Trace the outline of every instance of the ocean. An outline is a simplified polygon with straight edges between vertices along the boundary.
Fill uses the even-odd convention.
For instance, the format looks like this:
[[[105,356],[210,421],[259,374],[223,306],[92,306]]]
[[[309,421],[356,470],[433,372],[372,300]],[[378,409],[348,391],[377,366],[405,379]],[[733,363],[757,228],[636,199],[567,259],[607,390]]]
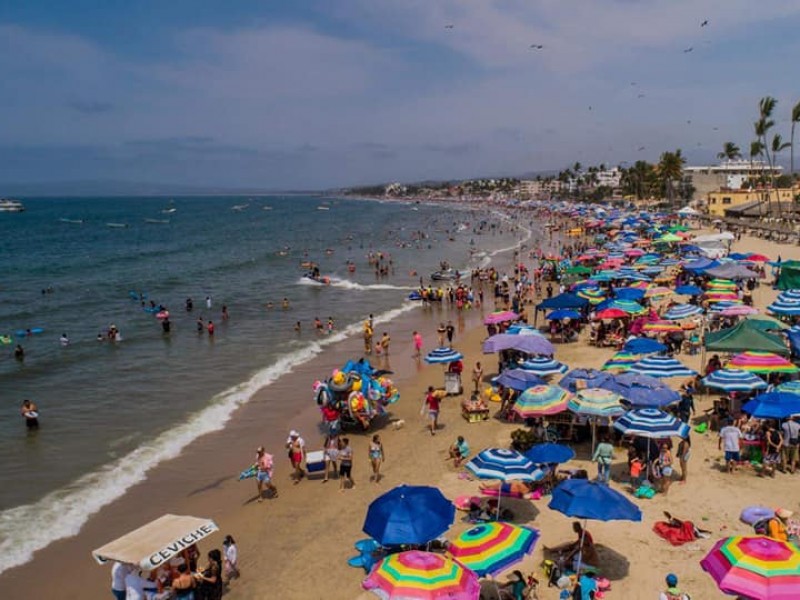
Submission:
[[[33,552],[59,538],[76,534],[91,515],[146,477],[148,469],[177,455],[199,436],[222,428],[235,410],[258,390],[343,338],[360,333],[360,322],[370,314],[384,324],[418,306],[405,297],[444,260],[461,269],[487,264],[493,254],[515,247],[520,236],[495,214],[452,206],[293,196],[260,197],[23,199],[26,213],[0,213],[0,335],[12,335],[14,343],[0,346],[0,380],[3,384],[0,435],[0,504],[0,572],[29,560]],[[129,295],[132,291],[168,308],[172,330],[165,336],[158,320]],[[28,433],[18,409],[26,397],[40,406],[40,430]],[[393,273],[379,279],[366,260],[369,251],[382,251],[392,256]],[[322,287],[303,279],[305,259],[315,261],[332,283]],[[313,328],[313,318],[335,321],[334,333],[319,335]],[[197,332],[196,321],[199,316],[216,324],[215,336]],[[96,341],[113,323],[121,333],[120,342]],[[23,362],[12,355],[17,342],[26,350]],[[15,332],[38,328],[43,332],[21,336]],[[193,298],[193,311],[185,311],[186,298]],[[222,305],[227,305],[229,320],[221,320]],[[68,346],[59,343],[62,332],[71,340]],[[355,273],[348,272],[347,262],[355,263]],[[280,307],[286,297],[290,308]]]

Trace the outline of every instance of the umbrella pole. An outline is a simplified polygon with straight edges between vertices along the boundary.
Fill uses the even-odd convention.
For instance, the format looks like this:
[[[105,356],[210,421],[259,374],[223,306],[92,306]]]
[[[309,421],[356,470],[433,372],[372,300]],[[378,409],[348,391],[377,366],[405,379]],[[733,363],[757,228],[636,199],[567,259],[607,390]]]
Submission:
[[[577,578],[579,578],[581,573],[582,567],[582,553],[585,536],[586,527],[589,519],[584,519],[584,524],[581,533],[578,552],[577,551],[578,560],[576,572]]]

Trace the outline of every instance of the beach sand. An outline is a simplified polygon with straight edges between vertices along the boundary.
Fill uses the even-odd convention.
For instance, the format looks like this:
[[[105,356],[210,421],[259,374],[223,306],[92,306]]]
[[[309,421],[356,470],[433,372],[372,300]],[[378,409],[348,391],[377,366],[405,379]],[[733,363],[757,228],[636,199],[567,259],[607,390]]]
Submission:
[[[264,390],[238,412],[225,430],[198,439],[185,453],[150,472],[147,480],[99,512],[77,536],[57,542],[37,554],[32,562],[0,575],[2,598],[108,598],[109,568],[95,565],[90,550],[166,512],[213,517],[222,530],[213,545],[220,548],[223,534],[233,534],[239,545],[241,578],[232,583],[226,598],[337,599],[374,598],[360,590],[363,570],[347,567],[346,560],[355,554],[352,543],[365,537],[361,531],[368,504],[379,494],[401,483],[439,486],[447,497],[477,493],[477,482],[461,478],[446,459],[448,447],[458,434],[465,436],[474,452],[488,446],[507,447],[516,425],[493,420],[471,425],[460,417],[459,396],[443,401],[440,430],[432,437],[419,410],[426,387],[443,383],[442,366],[419,364],[411,358],[411,330],[420,329],[430,350],[435,344],[435,327],[444,318],[452,318],[458,327],[454,347],[466,354],[464,385],[469,388],[469,372],[478,359],[489,377],[496,371],[496,356],[482,356],[479,343],[485,338],[480,311],[463,312],[460,316],[438,309],[419,309],[387,325],[394,341],[389,362],[402,398],[392,409],[392,418],[404,420],[403,428],[384,427],[380,431],[387,455],[381,484],[370,483],[367,450],[370,433],[349,435],[357,457],[354,466],[355,488],[339,493],[336,479],[324,484],[316,477],[292,486],[283,444],[289,428],[301,430],[310,450],[321,449],[322,435],[318,433],[318,412],[311,398],[311,383],[351,358],[360,356],[361,339],[348,339]],[[774,480],[759,479],[749,468],[732,475],[724,473],[715,433],[693,434],[693,451],[686,485],[675,483],[667,495],[638,501],[644,515],[642,523],[588,523],[600,553],[603,573],[613,582],[607,597],[634,600],[656,598],[667,572],[678,574],[681,589],[700,599],[724,597],[697,564],[718,538],[752,531],[737,519],[742,508],[755,503],[797,510],[797,477],[778,473]],[[503,500],[520,521],[540,529],[541,538],[533,555],[516,566],[541,578],[542,547],[572,540],[571,519],[547,508],[548,496],[538,501]],[[256,503],[254,481],[236,482],[237,473],[251,461],[255,448],[262,443],[275,455],[279,498]],[[711,538],[674,548],[651,531],[664,510],[714,532]],[[600,367],[613,351],[589,347],[584,340],[557,346],[556,358],[572,367]],[[744,237],[734,248],[790,258],[798,254],[794,248]],[[569,466],[587,468],[593,474],[588,444],[576,447],[577,457]],[[755,304],[762,309],[776,294],[764,285],[755,291]],[[611,474],[615,478],[626,477],[625,455],[620,449]],[[696,396],[698,415],[711,406],[712,397]],[[700,356],[679,355],[684,363],[699,370]],[[468,527],[458,519],[447,535],[452,538]],[[558,598],[556,589],[542,587],[539,598]],[[269,403],[276,394],[293,399],[294,403]],[[213,546],[204,543],[203,553]]]

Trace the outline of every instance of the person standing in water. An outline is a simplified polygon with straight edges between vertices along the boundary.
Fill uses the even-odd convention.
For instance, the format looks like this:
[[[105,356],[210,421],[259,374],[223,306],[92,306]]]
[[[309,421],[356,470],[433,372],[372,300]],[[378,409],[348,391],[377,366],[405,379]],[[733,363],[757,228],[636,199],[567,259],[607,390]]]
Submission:
[[[379,343],[383,352],[385,356],[389,357],[389,350],[391,339],[388,332],[384,332]]]
[[[171,329],[171,325],[170,321],[168,317],[167,317],[162,320],[161,324],[163,333],[165,334],[169,334]]]
[[[215,327],[213,321],[209,320],[207,327],[208,335],[213,337]]]
[[[207,309],[211,309],[212,305],[212,301],[210,296],[207,296],[206,299],[206,305]]]
[[[185,310],[188,312],[192,312],[193,308],[193,302],[191,298],[190,297],[186,299],[185,304]]]
[[[421,335],[418,331],[414,331],[412,335],[414,344],[415,352],[414,357],[419,359],[421,357],[421,353],[423,345],[423,339]]]
[[[22,404],[20,412],[25,419],[26,427],[30,430],[34,430],[39,428],[38,413],[38,409],[37,405],[27,398]]]
[[[24,350],[21,344],[17,344],[14,351],[14,355],[15,359],[21,362],[24,360],[25,354]]]
[[[204,333],[205,329],[205,325],[202,316],[201,316],[197,318],[196,324],[197,332],[200,334]]]
[[[221,313],[221,317],[223,321],[225,321],[229,319],[229,315],[227,307],[227,305],[223,304],[222,306]]]
[[[61,337],[60,338],[60,342],[61,346],[65,346],[64,347],[69,345],[70,341],[66,333],[62,333]]]

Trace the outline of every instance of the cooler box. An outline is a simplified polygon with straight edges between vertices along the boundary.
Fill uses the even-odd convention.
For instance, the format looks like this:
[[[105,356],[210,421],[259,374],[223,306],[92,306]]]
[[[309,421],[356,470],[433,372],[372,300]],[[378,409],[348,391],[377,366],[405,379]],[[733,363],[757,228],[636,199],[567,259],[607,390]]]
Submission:
[[[461,383],[461,378],[459,373],[445,372],[445,390],[447,394],[452,395],[456,395],[461,394],[462,390]]]
[[[308,452],[306,456],[306,467],[309,473],[319,472],[323,471],[325,467],[324,456],[324,451],[316,451],[312,452]]]

